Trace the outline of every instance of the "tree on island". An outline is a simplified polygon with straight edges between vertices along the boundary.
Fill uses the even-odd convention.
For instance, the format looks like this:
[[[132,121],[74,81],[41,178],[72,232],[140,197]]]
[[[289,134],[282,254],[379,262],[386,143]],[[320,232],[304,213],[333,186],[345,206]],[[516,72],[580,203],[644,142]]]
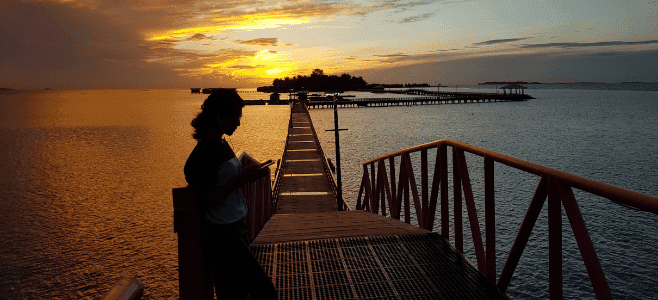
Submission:
[[[345,73],[339,76],[335,75],[325,75],[323,69],[314,69],[310,76],[300,75],[292,77],[294,78],[287,77],[280,79],[274,79],[272,87],[259,87],[257,91],[270,92],[286,92],[292,90],[296,91],[305,90],[311,91],[348,90],[363,89],[369,84],[361,77],[354,77]]]

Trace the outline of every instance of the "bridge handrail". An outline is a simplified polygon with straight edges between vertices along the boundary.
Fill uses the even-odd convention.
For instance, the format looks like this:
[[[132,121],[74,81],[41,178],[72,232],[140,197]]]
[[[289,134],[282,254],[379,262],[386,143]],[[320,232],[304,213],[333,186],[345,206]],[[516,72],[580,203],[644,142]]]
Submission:
[[[362,164],[365,165],[392,157],[399,156],[404,153],[416,152],[425,149],[435,148],[441,145],[448,145],[452,147],[458,148],[476,155],[489,158],[496,162],[539,176],[547,176],[561,180],[573,187],[608,199],[621,205],[635,209],[654,213],[658,215],[658,197],[651,196],[598,181],[526,161],[460,142],[448,139],[436,141],[408,148],[379,157]]]
[[[502,290],[506,290],[546,199],[548,199],[549,283],[549,295],[551,299],[560,299],[562,295],[562,236],[561,206],[564,208],[575,237],[597,298],[602,299],[612,299],[607,282],[573,193],[572,187],[606,198],[627,207],[658,214],[658,198],[525,161],[453,140],[445,139],[394,152],[362,163],[364,170],[356,206],[356,210],[366,210],[384,215],[388,213],[399,221],[403,202],[405,222],[410,223],[411,202],[417,218],[419,227],[432,231],[440,192],[440,213],[441,235],[448,241],[450,236],[448,189],[448,147],[452,148],[454,222],[455,248],[463,253],[462,214],[454,211],[463,212],[462,199],[466,204],[478,269]],[[504,266],[496,283],[494,168],[496,162],[536,175],[541,178]],[[465,151],[484,158],[484,186],[486,254],[465,157]],[[421,159],[421,192],[418,191],[410,154],[420,151]],[[428,149],[437,149],[433,180],[430,187],[428,175]],[[399,157],[399,183],[395,178],[395,157]],[[386,164],[388,159],[389,165],[387,175]],[[411,191],[413,202],[409,196]]]
[[[272,190],[272,198],[274,203],[275,211],[278,204],[278,198],[280,190],[283,177],[282,169],[283,171],[285,164],[286,153],[289,147],[289,141],[290,135],[287,133],[282,156],[277,167],[275,171],[275,179],[273,183]],[[292,115],[293,111],[292,106],[293,106],[292,102],[289,104],[290,108],[290,114],[288,128],[288,133],[292,127]]]

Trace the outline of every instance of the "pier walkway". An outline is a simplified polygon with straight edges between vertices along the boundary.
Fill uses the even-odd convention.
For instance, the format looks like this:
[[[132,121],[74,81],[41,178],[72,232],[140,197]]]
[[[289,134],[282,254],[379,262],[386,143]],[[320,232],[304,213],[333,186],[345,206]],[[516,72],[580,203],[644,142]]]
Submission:
[[[438,92],[419,90],[413,90],[407,94],[431,96],[432,97],[416,97],[394,98],[361,98],[348,100],[346,99],[339,100],[337,103],[339,107],[370,107],[393,106],[426,105],[439,104],[447,104],[497,102],[524,101],[535,98],[527,94],[510,94],[488,93],[456,92]],[[333,107],[333,101],[325,100],[320,101],[314,100],[306,103],[309,108],[314,108]]]
[[[282,180],[279,192],[276,213],[281,214],[338,211],[337,202],[329,178],[330,174],[326,174],[323,162],[325,158],[313,129],[309,114],[302,105],[298,104],[292,107],[291,118],[286,147],[281,164]]]
[[[334,181],[307,110],[303,104],[297,103],[292,106],[288,137],[279,173],[280,181],[275,189],[278,197],[276,212],[265,225],[253,242],[251,247],[253,252],[275,284],[280,299],[506,299],[505,295],[446,241],[439,235],[428,230],[377,214],[361,210],[355,211],[339,211]]]

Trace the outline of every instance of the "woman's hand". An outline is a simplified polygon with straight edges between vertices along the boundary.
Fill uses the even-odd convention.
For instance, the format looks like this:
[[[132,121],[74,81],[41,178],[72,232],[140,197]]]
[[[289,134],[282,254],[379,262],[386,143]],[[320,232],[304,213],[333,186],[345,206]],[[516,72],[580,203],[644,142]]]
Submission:
[[[251,164],[244,168],[241,174],[241,175],[246,182],[253,182],[257,180],[257,179],[266,175],[267,175],[268,167],[262,168],[257,164]]]

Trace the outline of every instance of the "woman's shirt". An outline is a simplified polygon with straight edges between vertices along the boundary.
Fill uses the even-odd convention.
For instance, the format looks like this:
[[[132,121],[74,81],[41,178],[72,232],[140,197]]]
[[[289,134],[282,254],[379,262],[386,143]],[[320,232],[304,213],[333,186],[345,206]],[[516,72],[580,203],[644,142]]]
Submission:
[[[226,198],[212,205],[205,205],[205,196],[220,186],[224,185],[229,182],[241,172],[241,164],[226,141],[222,140],[221,142],[210,138],[204,138],[199,141],[187,160],[184,171],[187,182],[194,188],[198,195],[197,207],[203,210],[204,221],[214,224],[226,224],[235,222],[246,216],[247,212],[246,203],[238,187]]]
[[[247,215],[247,209],[246,202],[239,188],[234,190],[223,200],[208,207],[205,212],[205,218],[209,223],[218,224],[227,224],[236,222],[243,218]],[[217,177],[217,186],[222,186],[228,183],[240,173],[242,169],[240,161],[234,156],[232,159],[220,165]]]

